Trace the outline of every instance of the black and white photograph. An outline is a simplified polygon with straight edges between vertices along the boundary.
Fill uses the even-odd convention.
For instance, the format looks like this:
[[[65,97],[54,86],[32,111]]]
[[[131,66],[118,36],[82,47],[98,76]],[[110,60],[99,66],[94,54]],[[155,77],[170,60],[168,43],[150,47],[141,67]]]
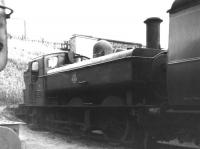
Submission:
[[[200,149],[200,0],[65,0],[0,0],[0,149]]]

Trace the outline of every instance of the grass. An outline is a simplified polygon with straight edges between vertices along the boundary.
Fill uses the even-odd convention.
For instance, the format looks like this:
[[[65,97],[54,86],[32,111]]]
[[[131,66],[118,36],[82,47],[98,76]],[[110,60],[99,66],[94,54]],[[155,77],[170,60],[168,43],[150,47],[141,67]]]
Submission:
[[[54,50],[55,52],[55,50],[44,46],[44,45],[38,43],[34,43],[23,41],[13,39],[8,41],[8,60],[6,68],[2,71],[0,73],[0,105],[11,105],[16,104],[23,103],[23,90],[25,87],[23,76],[24,71],[26,71],[28,62],[33,58],[43,54],[48,53]]]

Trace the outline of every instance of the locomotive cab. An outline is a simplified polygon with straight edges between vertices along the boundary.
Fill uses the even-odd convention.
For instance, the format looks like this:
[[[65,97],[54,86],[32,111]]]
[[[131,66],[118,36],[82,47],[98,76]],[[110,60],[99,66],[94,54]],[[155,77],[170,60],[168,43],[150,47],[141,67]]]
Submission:
[[[26,88],[24,91],[24,94],[25,104],[32,105],[30,104],[43,105],[46,103],[45,98],[45,80],[46,79],[42,78],[46,76],[48,71],[64,66],[81,61],[88,59],[90,59],[86,57],[81,55],[75,54],[71,52],[60,52],[56,53],[53,53],[38,57],[29,62],[28,70],[24,73],[24,77]],[[29,93],[32,91],[32,94]]]

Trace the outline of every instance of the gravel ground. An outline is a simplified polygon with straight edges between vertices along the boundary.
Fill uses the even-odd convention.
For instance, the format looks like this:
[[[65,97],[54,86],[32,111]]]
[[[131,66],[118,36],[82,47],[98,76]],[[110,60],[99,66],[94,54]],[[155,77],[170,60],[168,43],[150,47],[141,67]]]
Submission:
[[[97,141],[84,137],[80,137],[80,135],[68,135],[70,136],[53,133],[52,133],[48,131],[40,131],[32,130],[26,125],[21,125],[19,131],[19,136],[22,143],[22,149],[130,149],[130,148],[112,144],[112,145],[102,141]],[[5,107],[7,106],[0,106],[0,122],[8,121],[12,122],[13,121],[21,121],[15,117],[12,112]]]
[[[54,134],[49,132],[43,131],[35,131],[31,130],[25,125],[21,126],[20,127],[20,133],[19,135],[22,142],[22,149],[128,149],[128,147],[126,147],[110,145],[104,142],[99,142],[85,138],[76,137],[66,136],[58,134]]]

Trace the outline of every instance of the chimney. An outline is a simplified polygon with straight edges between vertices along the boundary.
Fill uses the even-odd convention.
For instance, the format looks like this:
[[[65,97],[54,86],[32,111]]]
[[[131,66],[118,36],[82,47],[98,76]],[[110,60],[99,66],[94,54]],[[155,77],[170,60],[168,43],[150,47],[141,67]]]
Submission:
[[[146,44],[147,48],[151,48],[158,49],[162,48],[160,46],[160,23],[164,20],[160,20],[162,19],[155,17],[151,17],[153,18],[149,18],[143,22],[146,24]]]

